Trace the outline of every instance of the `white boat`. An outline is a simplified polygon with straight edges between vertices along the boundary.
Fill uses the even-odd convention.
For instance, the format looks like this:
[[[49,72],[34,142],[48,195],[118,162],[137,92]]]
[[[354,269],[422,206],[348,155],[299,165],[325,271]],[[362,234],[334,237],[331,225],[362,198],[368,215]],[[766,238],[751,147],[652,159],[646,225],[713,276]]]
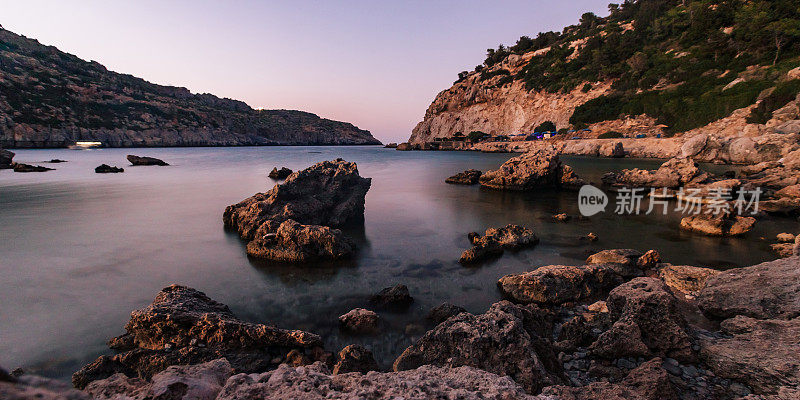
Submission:
[[[70,149],[80,150],[93,148],[97,148],[102,146],[102,142],[98,141],[76,141],[75,144],[68,147]]]

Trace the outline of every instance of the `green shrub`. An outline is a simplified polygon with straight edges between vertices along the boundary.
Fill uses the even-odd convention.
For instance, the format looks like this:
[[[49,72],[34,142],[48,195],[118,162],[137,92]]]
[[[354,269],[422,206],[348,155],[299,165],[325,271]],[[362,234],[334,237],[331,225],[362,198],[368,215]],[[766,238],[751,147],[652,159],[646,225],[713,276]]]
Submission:
[[[534,132],[552,132],[557,130],[555,123],[551,121],[544,121],[544,122],[537,126],[534,130]]]
[[[481,131],[471,131],[467,136],[467,137],[470,141],[475,142],[480,140],[488,136],[487,134]]]
[[[581,90],[584,93],[586,93],[590,91],[592,87],[593,86],[589,83],[585,83]]]

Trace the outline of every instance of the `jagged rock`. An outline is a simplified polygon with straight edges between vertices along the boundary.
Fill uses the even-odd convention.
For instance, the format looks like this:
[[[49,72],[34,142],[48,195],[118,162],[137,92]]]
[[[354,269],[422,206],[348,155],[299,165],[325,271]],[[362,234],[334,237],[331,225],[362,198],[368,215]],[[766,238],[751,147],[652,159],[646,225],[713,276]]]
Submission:
[[[98,173],[119,173],[124,172],[124,168],[121,168],[114,166],[113,167],[106,164],[101,164],[101,165],[95,168],[95,172]]]
[[[456,174],[450,177],[445,180],[446,183],[455,184],[472,185],[477,184],[482,173],[480,170],[471,169]]]
[[[356,308],[340,316],[339,319],[340,327],[347,331],[355,333],[375,333],[378,329],[379,316],[375,312],[361,308]]]
[[[660,254],[655,250],[650,250],[646,251],[636,262],[637,267],[643,270],[647,270],[653,268],[657,265],[662,261]]]
[[[658,270],[658,275],[664,282],[667,286],[676,291],[694,296],[697,296],[701,290],[705,287],[709,278],[720,273],[720,271],[706,268],[690,266],[670,265],[666,265]]]
[[[800,385],[800,341],[800,318],[785,320],[759,320],[739,315],[721,322],[721,330],[727,336],[700,336],[700,356],[714,373],[718,376],[746,383],[758,394],[778,394],[782,387],[790,387],[796,390]]]
[[[0,399],[7,400],[89,400],[92,398],[88,394],[71,387],[68,383],[56,380],[33,375],[25,375],[18,377],[12,377],[0,368]]]
[[[619,172],[611,172],[604,175],[602,179],[605,184],[638,188],[676,188],[682,186],[692,186],[708,180],[710,176],[701,170],[696,162],[689,158],[673,158],[662,164],[656,171],[648,170],[644,170],[636,168]]]
[[[111,340],[108,345],[119,354],[101,356],[94,362],[85,366],[73,375],[73,385],[82,389],[89,383],[119,373],[145,380],[173,365],[196,364],[226,357],[236,372],[262,372],[275,367],[273,359],[282,359],[291,350],[309,354],[312,359],[319,358],[322,342],[319,336],[303,331],[281,329],[265,325],[239,321],[228,307],[211,299],[201,292],[184,286],[174,285],[162,289],[150,306],[132,312],[130,321],[125,326],[127,333]]]
[[[499,279],[498,284],[501,292],[508,298],[515,302],[524,303],[558,304],[569,302],[587,300],[603,296],[613,288],[622,283],[622,279],[609,264],[600,264],[598,265],[574,266],[553,265],[540,267],[533,271],[520,274],[506,275]]]
[[[628,278],[642,275],[642,270],[638,264],[638,259],[643,256],[641,252],[633,249],[611,249],[601,251],[592,255],[587,258],[586,263],[590,265],[595,264],[608,264],[618,274],[624,278]]]
[[[794,256],[748,267],[731,269],[712,276],[707,281],[698,298],[698,305],[708,317],[722,319],[740,315],[763,319],[790,319],[800,316],[800,257]]]
[[[780,257],[783,258],[790,257],[794,255],[794,243],[776,243],[770,245],[771,249]]]
[[[640,277],[623,284],[611,291],[607,300],[607,304],[613,324],[610,330],[602,333],[591,347],[592,354],[613,359],[627,357],[652,356],[665,356],[681,360],[691,360],[692,356],[690,340],[685,330],[686,322],[679,309],[677,301],[669,292],[663,282],[655,278]]]
[[[668,374],[661,365],[663,361],[659,358],[654,358],[633,369],[620,383],[596,382],[580,387],[558,386],[547,387],[542,391],[542,395],[549,395],[561,400],[612,400],[665,400],[678,399],[676,388],[671,383]]]
[[[132,165],[137,166],[168,166],[169,164],[157,158],[149,157],[142,157],[134,155],[127,155],[127,159]]]
[[[579,239],[583,240],[587,240],[591,242],[595,242],[599,239],[598,235],[592,232],[591,232],[586,235],[587,236],[583,236]]]
[[[13,168],[12,164],[15,153],[4,149],[0,149],[0,169],[8,169]]]
[[[280,170],[276,167],[275,166],[268,175],[268,177],[277,180],[282,180],[287,178],[293,172],[290,168],[282,167]]]
[[[352,345],[348,345],[339,352],[339,359],[333,368],[333,374],[335,375],[353,372],[359,372],[366,373],[370,371],[376,371],[379,369],[378,365],[374,359],[372,352],[360,345],[354,344]]]
[[[405,311],[413,303],[414,299],[410,295],[407,286],[399,284],[392,287],[384,288],[378,293],[370,297],[369,303],[378,308],[393,311]]]
[[[86,386],[86,392],[91,393],[93,400],[118,400],[122,399],[131,400],[169,399],[180,400],[213,400],[221,390],[229,377],[234,375],[230,363],[223,358],[195,365],[170,366],[163,371],[153,376],[149,382],[135,377],[129,377],[121,373],[114,374],[108,378],[91,382]]]
[[[689,216],[681,219],[680,229],[711,236],[740,236],[752,230],[756,220],[752,217],[745,217],[729,213],[721,213],[716,216],[704,213],[702,214]]]
[[[302,225],[290,219],[283,222],[278,228],[276,233],[268,233],[249,242],[246,247],[247,253],[251,257],[281,262],[304,263],[315,261],[336,260],[347,258],[351,256],[355,250],[355,244],[339,230],[317,225]]]
[[[542,387],[565,383],[560,365],[547,338],[551,328],[547,321],[543,310],[515,305],[505,300],[492,305],[486,313],[477,316],[469,313],[462,313],[447,320],[428,332],[413,345],[408,347],[394,362],[394,371],[410,370],[426,364],[449,367],[470,366],[501,375],[509,375],[529,393],[537,393]]]
[[[552,217],[553,220],[557,222],[568,222],[571,218],[568,214],[564,213],[559,213],[561,214],[554,214]]]
[[[283,184],[277,185],[266,193],[259,193],[237,204],[227,207],[222,218],[227,228],[236,230],[242,239],[249,241],[277,231],[279,226],[286,220],[292,219],[304,225],[340,226],[350,221],[363,220],[365,196],[371,184],[371,179],[359,177],[357,164],[338,159],[334,161],[324,161],[291,175]]]
[[[794,234],[783,232],[785,233],[780,233],[776,236],[776,240],[781,243],[792,243],[792,245],[795,241],[795,236]]]
[[[584,183],[569,166],[565,165],[560,161],[556,151],[550,151],[530,152],[506,161],[499,169],[488,171],[481,176],[479,180],[482,186],[500,190],[528,191],[543,187],[553,187],[576,188]]]
[[[463,252],[459,261],[466,264],[480,261],[489,258],[498,256],[503,254],[504,250],[517,250],[538,244],[539,240],[532,230],[517,225],[509,224],[504,227],[498,228],[490,228],[485,231],[483,236],[473,232],[468,235],[473,247]]]
[[[51,168],[20,163],[13,163],[12,166],[14,172],[21,172],[25,173],[28,172],[46,172],[55,169]]]
[[[384,146],[386,148],[395,148],[395,150],[398,146],[398,144],[393,142],[391,143],[389,143]]]
[[[445,368],[429,365],[407,371],[383,373],[375,372],[331,375],[326,366],[319,362],[312,365],[293,368],[287,365],[282,365],[276,370],[261,374],[241,374],[231,377],[216,400],[238,400],[261,399],[290,400],[300,399],[307,400],[337,399],[346,400],[377,399],[398,399],[419,400],[457,398],[461,400],[482,400],[539,399],[526,395],[522,388],[509,377],[503,377],[471,367]]]
[[[454,316],[467,311],[463,308],[449,303],[443,303],[430,310],[426,317],[429,320],[437,324],[438,324]]]

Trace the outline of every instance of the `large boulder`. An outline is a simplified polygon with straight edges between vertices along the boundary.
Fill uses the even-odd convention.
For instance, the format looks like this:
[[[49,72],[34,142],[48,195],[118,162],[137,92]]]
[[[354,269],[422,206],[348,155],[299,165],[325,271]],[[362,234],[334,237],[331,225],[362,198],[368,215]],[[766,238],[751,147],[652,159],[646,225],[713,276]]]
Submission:
[[[518,225],[511,224],[500,228],[490,228],[486,230],[483,236],[475,232],[468,234],[473,247],[463,252],[459,262],[464,263],[472,263],[484,260],[488,258],[495,257],[503,254],[504,250],[516,250],[528,247],[534,246],[538,244],[539,240],[532,230]]]
[[[554,265],[540,267],[533,271],[520,274],[510,274],[499,279],[498,286],[503,294],[512,301],[519,303],[559,304],[563,303],[595,299],[603,296],[623,281],[609,264],[598,264],[597,265],[575,266]]]
[[[132,165],[137,166],[153,166],[151,165],[160,166],[168,166],[169,164],[160,159],[151,157],[142,157],[134,155],[127,155],[127,159]]]
[[[613,359],[628,357],[664,356],[682,360],[692,360],[691,342],[685,330],[686,321],[679,308],[677,300],[668,290],[665,284],[657,278],[640,277],[623,284],[611,291],[606,302],[613,324],[610,330],[602,333],[591,347],[592,353],[598,356]]]
[[[15,154],[15,153],[12,152],[8,150],[2,149],[0,149],[0,169],[7,169],[12,168],[13,158]]]
[[[488,171],[481,176],[479,180],[482,186],[494,189],[504,190],[523,191],[533,190],[544,187],[553,187],[576,188],[584,183],[569,166],[564,165],[560,160],[556,151],[552,150],[543,150],[536,152],[530,152],[510,159],[501,165],[499,169]]]
[[[372,180],[359,176],[357,164],[338,159],[334,161],[324,161],[289,176],[283,184],[277,185],[265,193],[259,193],[236,204],[227,207],[223,215],[223,220],[226,227],[237,231],[242,239],[249,241],[267,234],[276,232],[281,224],[290,219],[304,225],[340,226],[348,222],[363,219],[365,198]]]
[[[340,326],[343,330],[354,333],[376,333],[378,330],[379,317],[377,313],[363,308],[356,308],[338,317]]]
[[[643,255],[640,251],[632,249],[611,249],[601,251],[591,255],[587,258],[586,263],[590,265],[595,264],[607,264],[613,268],[620,276],[627,278],[643,275],[642,268],[646,265],[639,266],[638,261]]]
[[[471,169],[456,174],[450,177],[445,180],[446,183],[454,184],[471,185],[477,184],[482,173],[481,170]]]
[[[355,244],[339,230],[317,225],[302,225],[291,219],[283,222],[278,228],[276,233],[268,233],[262,236],[258,236],[248,243],[246,247],[247,254],[251,257],[281,262],[304,263],[315,261],[337,260],[350,257],[355,249]]]
[[[720,273],[720,271],[701,267],[677,265],[665,265],[658,269],[658,276],[663,280],[665,284],[673,290],[688,295],[697,296],[701,290],[705,287],[709,278]]]
[[[748,233],[753,227],[756,221],[754,217],[746,217],[730,213],[721,213],[717,215],[703,213],[682,218],[680,224],[680,229],[710,236],[739,236]]]
[[[618,172],[611,172],[604,175],[602,179],[604,183],[617,186],[648,188],[676,188],[682,186],[692,186],[708,180],[710,176],[701,170],[698,164],[690,158],[674,158],[665,162],[656,170],[628,169]]]
[[[722,319],[742,315],[760,319],[791,319],[800,316],[800,257],[794,256],[748,267],[731,269],[712,276],[707,281],[698,298],[698,305],[708,317]]]
[[[509,375],[529,393],[537,393],[545,386],[562,384],[565,379],[548,338],[551,329],[541,309],[515,305],[505,300],[492,305],[486,313],[477,316],[469,313],[462,313],[450,318],[427,333],[414,344],[406,349],[395,361],[393,367],[395,371],[411,370],[427,364],[448,367],[470,366],[500,375]]]
[[[127,376],[148,379],[172,365],[196,364],[226,357],[235,372],[262,372],[274,367],[283,360],[290,350],[307,354],[310,360],[322,357],[321,340],[319,336],[303,331],[281,329],[267,325],[245,322],[238,319],[227,306],[211,299],[202,292],[183,286],[173,285],[163,289],[149,306],[132,312],[130,321],[125,325],[126,333],[110,341],[108,345],[119,353],[112,355],[104,355],[82,368],[73,375],[73,384],[80,389],[92,381],[107,378],[116,373],[122,373]]]
[[[718,376],[746,383],[758,394],[777,394],[787,387],[796,390],[800,385],[800,322],[800,318],[785,320],[759,320],[743,316],[738,316],[721,322],[721,329],[724,336],[715,335],[700,336],[700,356],[714,373]]]
[[[351,373],[332,375],[324,364],[316,363],[310,366],[292,367],[283,364],[276,370],[261,374],[241,374],[231,377],[216,400],[239,400],[262,399],[289,400],[301,399],[306,400],[338,399],[347,400],[374,399],[400,399],[417,400],[440,399],[483,400],[540,399],[526,394],[520,386],[508,377],[500,376],[471,367],[445,368],[429,365],[407,371],[383,373],[378,372],[360,373]]]

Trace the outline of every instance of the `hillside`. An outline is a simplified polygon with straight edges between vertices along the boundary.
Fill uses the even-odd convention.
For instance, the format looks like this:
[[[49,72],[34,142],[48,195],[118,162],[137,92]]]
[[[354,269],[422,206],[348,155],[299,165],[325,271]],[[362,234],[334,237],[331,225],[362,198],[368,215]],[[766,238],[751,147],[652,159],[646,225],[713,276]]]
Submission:
[[[110,71],[96,62],[87,62],[53,47],[0,28],[0,147],[64,147],[80,140],[98,140],[111,147],[152,146],[303,145],[335,145],[380,144],[371,134],[348,123],[329,120],[310,113],[290,110],[254,110],[243,102],[214,96],[210,94],[192,94],[187,88],[157,85],[133,76]]]
[[[536,38],[522,37],[512,46],[488,50],[486,60],[472,71],[461,72],[453,86],[439,94],[426,112],[424,119],[414,129],[409,142],[418,144],[463,133],[479,131],[494,135],[529,133],[545,121],[552,121],[559,130],[590,129],[570,136],[594,137],[611,131],[611,135],[681,136],[727,119],[731,131],[750,125],[762,133],[781,131],[779,126],[794,117],[782,115],[776,120],[778,110],[795,100],[800,87],[800,8],[794,0],[735,0],[640,0],[609,5],[609,17],[599,17],[591,13],[584,14],[578,24],[566,27],[562,32],[540,33]]]

